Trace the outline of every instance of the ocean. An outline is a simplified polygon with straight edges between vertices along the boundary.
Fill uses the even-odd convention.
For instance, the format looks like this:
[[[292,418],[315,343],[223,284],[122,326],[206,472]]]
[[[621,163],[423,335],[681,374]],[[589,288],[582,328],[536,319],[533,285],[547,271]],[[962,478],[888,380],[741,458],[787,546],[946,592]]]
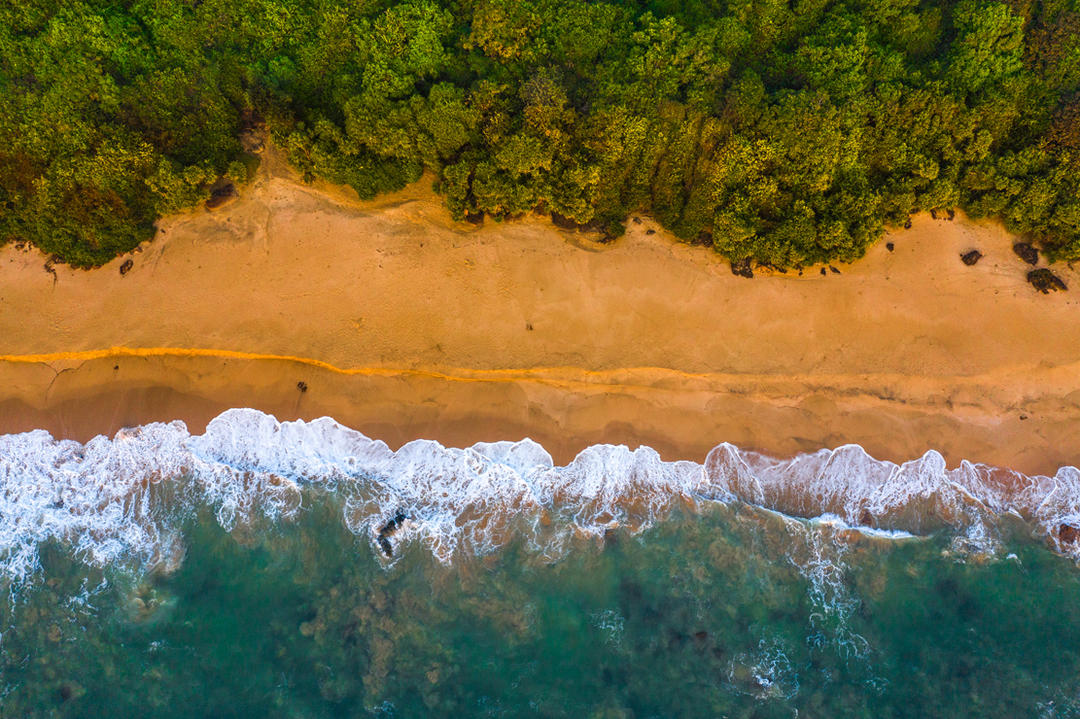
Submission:
[[[1071,717],[1080,714],[1080,470],[1065,466],[1050,478],[965,462],[951,470],[936,451],[899,465],[874,459],[855,444],[779,460],[721,443],[700,462],[666,462],[648,447],[593,446],[562,467],[535,441],[482,443],[461,450],[418,440],[396,450],[327,419],[283,423],[252,409],[226,411],[195,437],[180,422],[146,425],[80,444],[37,431],[0,439],[0,717]]]

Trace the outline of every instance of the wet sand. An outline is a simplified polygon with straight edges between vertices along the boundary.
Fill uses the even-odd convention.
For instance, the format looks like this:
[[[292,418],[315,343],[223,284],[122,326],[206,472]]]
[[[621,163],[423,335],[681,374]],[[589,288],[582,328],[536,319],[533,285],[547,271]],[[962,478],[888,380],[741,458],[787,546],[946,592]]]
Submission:
[[[166,219],[121,277],[123,257],[96,271],[44,270],[41,254],[8,246],[0,251],[0,433],[42,428],[79,441],[137,423],[182,419],[195,433],[226,407],[251,406],[287,419],[329,416],[394,446],[420,436],[455,445],[532,436],[563,462],[588,444],[604,442],[653,445],[667,458],[699,459],[722,440],[781,456],[855,441],[880,458],[902,461],[938,448],[953,466],[963,458],[1043,473],[1080,461],[1080,272],[1055,267],[1071,290],[1043,297],[1024,281],[1028,267],[1011,252],[1014,239],[994,223],[915,217],[912,229],[893,232],[856,264],[786,276],[736,277],[711,250],[678,244],[648,218],[628,223],[627,235],[608,246],[556,229],[544,217],[478,226],[452,222],[427,180],[372,202],[360,202],[338,187],[302,185],[271,149],[254,184],[237,201],[213,212],[201,209]],[[971,268],[958,256],[973,248],[986,256]]]

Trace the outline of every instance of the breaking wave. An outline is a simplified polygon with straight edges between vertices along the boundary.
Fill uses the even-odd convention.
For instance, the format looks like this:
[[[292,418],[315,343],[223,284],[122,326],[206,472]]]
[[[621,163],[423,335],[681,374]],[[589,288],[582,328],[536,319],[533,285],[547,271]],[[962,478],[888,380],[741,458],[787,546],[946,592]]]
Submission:
[[[130,561],[169,566],[183,559],[183,541],[178,527],[183,512],[209,506],[228,531],[261,518],[289,517],[302,509],[307,491],[332,491],[342,499],[344,524],[355,534],[368,537],[375,551],[392,563],[403,543],[422,542],[440,562],[494,551],[517,536],[540,554],[559,557],[575,538],[602,537],[614,527],[636,533],[680,508],[698,509],[707,504],[752,505],[846,531],[896,538],[954,530],[957,549],[993,553],[1002,514],[1023,518],[1057,550],[1080,559],[1080,469],[1063,466],[1053,477],[1033,476],[965,461],[952,470],[935,450],[901,465],[875,459],[855,444],[780,460],[720,443],[703,462],[664,462],[653,448],[604,445],[588,447],[566,466],[556,466],[548,453],[534,441],[478,443],[466,449],[447,448],[429,439],[410,442],[396,451],[329,418],[285,423],[253,409],[232,409],[215,418],[202,435],[191,435],[182,422],[155,423],[82,443],[55,439],[43,430],[0,437],[0,578],[15,586],[39,570],[39,546],[46,541],[62,542],[91,564]],[[843,606],[842,598],[825,598],[834,582],[813,558],[804,567],[826,606]]]

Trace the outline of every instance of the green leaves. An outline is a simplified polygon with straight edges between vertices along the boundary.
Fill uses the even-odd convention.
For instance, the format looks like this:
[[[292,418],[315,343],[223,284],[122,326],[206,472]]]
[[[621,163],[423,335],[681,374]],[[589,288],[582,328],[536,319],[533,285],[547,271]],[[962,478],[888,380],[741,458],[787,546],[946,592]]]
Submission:
[[[1023,70],[1023,18],[1013,14],[1007,5],[995,2],[985,3],[974,0],[966,0],[957,6],[953,14],[956,35],[948,54],[948,79],[960,92],[975,93],[988,90]]]
[[[703,1],[463,0],[454,2],[366,0],[137,0],[130,2],[32,0],[0,8],[0,242],[22,238],[80,264],[97,264],[150,235],[156,217],[199,203],[221,177],[243,181],[239,132],[262,121],[303,173],[351,185],[364,197],[400,187],[431,170],[452,214],[506,217],[537,210],[613,230],[630,212],[649,212],[681,238],[710,244],[735,259],[751,258],[781,266],[859,256],[888,222],[901,224],[912,211],[961,205],[973,214],[995,216],[1040,242],[1055,257],[1080,257],[1080,206],[1075,179],[1079,171],[1080,14],[1069,0],[1032,4],[961,0],[928,5],[915,1],[730,0],[719,5]]]

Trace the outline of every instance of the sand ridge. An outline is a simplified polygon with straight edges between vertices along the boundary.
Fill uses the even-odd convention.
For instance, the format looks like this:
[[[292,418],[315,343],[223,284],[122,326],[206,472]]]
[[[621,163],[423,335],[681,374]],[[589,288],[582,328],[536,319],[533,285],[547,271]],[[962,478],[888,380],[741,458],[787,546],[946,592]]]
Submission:
[[[555,228],[544,217],[476,226],[452,222],[426,179],[392,195],[362,203],[338,187],[302,184],[270,148],[257,178],[238,201],[213,212],[200,209],[166,219],[123,277],[117,271],[124,257],[89,273],[57,266],[55,278],[43,270],[41,255],[6,247],[0,258],[0,433],[40,428],[78,439],[153,420],[185,419],[194,431],[227,406],[252,406],[285,418],[328,415],[392,444],[423,435],[456,444],[533,435],[561,459],[596,441],[652,444],[668,456],[699,459],[721,440],[780,455],[855,441],[882,458],[904,460],[936,447],[954,464],[964,457],[1044,473],[1080,458],[1080,273],[1056,267],[1071,291],[1042,297],[1024,281],[1028,267],[1012,253],[1009,233],[993,223],[915,217],[912,229],[894,232],[858,263],[786,276],[734,277],[723,260],[705,248],[677,244],[648,218],[628,222],[627,236],[607,246]],[[971,248],[986,255],[975,267],[964,267],[958,256]]]

